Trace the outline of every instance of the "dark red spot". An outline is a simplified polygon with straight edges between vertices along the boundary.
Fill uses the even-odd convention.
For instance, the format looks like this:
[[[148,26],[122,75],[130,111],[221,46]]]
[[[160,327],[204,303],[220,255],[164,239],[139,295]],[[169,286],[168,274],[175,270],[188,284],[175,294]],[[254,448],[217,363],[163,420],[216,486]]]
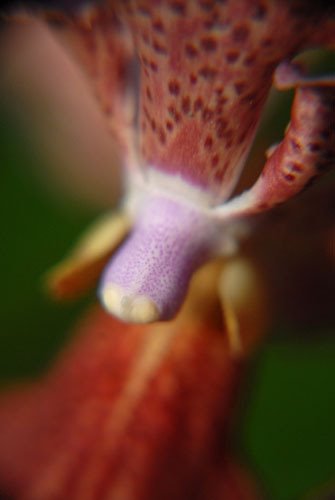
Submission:
[[[204,142],[204,147],[209,150],[210,149],[212,148],[213,144],[213,140],[211,136],[207,136]]]
[[[241,97],[241,101],[249,105],[253,105],[257,99],[258,97],[258,93],[256,92],[252,92],[247,94],[242,98]]]
[[[185,53],[187,57],[192,58],[193,58],[197,57],[198,53],[198,51],[195,46],[189,43],[185,45]]]
[[[203,106],[203,99],[200,97],[199,97],[195,100],[194,104],[194,108],[193,106],[194,112],[195,112],[199,111]]]
[[[174,1],[169,3],[170,8],[175,14],[180,15],[185,15],[186,11],[186,7],[184,2],[182,1]]]
[[[246,66],[250,66],[254,64],[256,60],[256,56],[255,54],[251,54],[245,58],[244,61],[244,65]]]
[[[230,51],[225,54],[226,61],[229,63],[235,63],[239,57],[240,53],[237,51]]]
[[[166,140],[166,135],[162,127],[160,127],[158,133],[159,141],[163,144],[165,144]]]
[[[259,210],[263,211],[267,209],[268,208],[268,204],[266,203],[262,203],[258,205]]]
[[[173,129],[173,124],[172,122],[168,120],[167,122],[166,120],[166,128],[170,133]]]
[[[199,5],[203,10],[207,12],[211,11],[214,6],[214,1],[212,0],[199,0]]]
[[[267,9],[266,8],[263,4],[260,4],[255,7],[254,15],[253,13],[253,18],[260,21],[264,19],[267,13]]]
[[[148,86],[146,89],[146,95],[149,100],[152,101],[152,95],[150,90]]]
[[[203,38],[202,38],[200,43],[201,43],[202,48],[207,52],[211,52],[215,51],[217,47],[217,43],[214,37],[205,37]]]
[[[293,182],[295,180],[295,176],[291,174],[284,174],[284,176],[285,180],[289,182]]]
[[[184,114],[188,114],[190,110],[191,104],[191,102],[189,96],[186,96],[182,98],[181,108]]]
[[[293,172],[300,173],[304,170],[303,166],[300,163],[296,162],[292,162],[290,166],[290,171]]]
[[[164,33],[165,29],[164,30],[164,26],[161,20],[154,20],[152,24],[154,30],[159,33]]]
[[[207,66],[203,66],[199,71],[199,75],[205,79],[210,80],[214,78],[217,74],[217,70],[214,68]]]
[[[245,140],[248,134],[248,130],[244,130],[239,137],[238,142],[240,144],[242,144]]]
[[[270,47],[272,45],[273,41],[270,37],[265,37],[265,38],[261,40],[261,43],[260,41],[262,47],[267,48],[265,47]]]
[[[203,121],[207,121],[213,118],[213,111],[209,108],[207,107],[203,109],[202,113],[202,117]]]
[[[230,140],[227,140],[226,145],[226,149],[230,149],[231,148],[233,144],[233,140],[232,139],[228,139]]]
[[[216,134],[218,138],[220,138],[224,137],[224,134],[228,124],[227,121],[222,118],[220,118],[216,120]]]
[[[181,120],[181,114],[176,110],[175,106],[172,105],[168,107],[168,111],[170,115],[173,119],[176,122],[174,123],[179,123]]]
[[[122,59],[119,59],[115,62],[117,62],[116,69],[116,74],[120,81],[124,81],[128,74],[128,70],[127,65]]]
[[[219,105],[223,106],[226,102],[227,102],[228,98],[224,96],[221,96],[221,97],[217,99],[218,106]]]
[[[197,83],[197,77],[192,73],[191,75],[190,73],[189,80],[190,78],[190,83],[194,85],[195,84]]]
[[[169,91],[172,95],[178,96],[180,92],[180,86],[177,80],[171,80],[168,85]]]
[[[234,85],[236,91],[238,95],[241,95],[243,91],[244,91],[246,87],[246,83],[244,82],[236,82]]]
[[[167,54],[167,50],[165,46],[162,45],[159,41],[155,40],[154,40],[152,45],[155,52],[162,55],[166,55]]]
[[[244,24],[240,24],[242,25],[235,26],[235,27],[232,32],[232,37],[235,42],[241,43],[246,41],[249,35],[249,33],[250,31],[248,26]]]
[[[152,71],[156,72],[158,71],[158,67],[156,63],[154,61],[150,61],[150,67]]]
[[[151,119],[150,123],[152,131],[154,131],[155,133],[156,129],[156,123],[154,119]]]
[[[219,156],[220,155],[216,154],[212,156],[211,161],[211,165],[214,167],[218,165],[219,161]]]

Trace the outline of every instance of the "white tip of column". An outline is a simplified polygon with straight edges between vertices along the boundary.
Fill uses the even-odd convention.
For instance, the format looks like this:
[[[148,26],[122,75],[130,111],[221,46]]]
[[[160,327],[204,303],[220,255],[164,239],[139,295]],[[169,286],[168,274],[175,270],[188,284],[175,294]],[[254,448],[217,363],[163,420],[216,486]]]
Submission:
[[[100,293],[101,300],[103,305],[108,312],[125,322],[132,323],[138,323],[143,324],[158,321],[160,316],[159,311],[155,303],[148,297],[141,295],[130,295],[119,287],[109,284],[102,289]]]

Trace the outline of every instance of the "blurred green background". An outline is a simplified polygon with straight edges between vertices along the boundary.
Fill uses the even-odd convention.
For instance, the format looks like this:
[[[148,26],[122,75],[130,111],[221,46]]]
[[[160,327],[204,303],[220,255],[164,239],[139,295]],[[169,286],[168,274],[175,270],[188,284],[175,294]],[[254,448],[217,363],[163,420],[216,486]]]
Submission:
[[[43,274],[63,256],[94,215],[87,211],[74,209],[62,203],[58,203],[43,188],[32,174],[38,159],[22,134],[22,130],[13,123],[13,117],[2,108],[0,127],[0,253],[1,257],[0,328],[1,341],[0,360],[1,379],[5,379],[39,373],[53,356],[66,338],[68,329],[82,308],[83,304],[58,304],[49,300],[43,286]]]
[[[24,129],[3,96],[0,105],[0,249],[1,263],[0,314],[0,379],[3,386],[14,379],[37,375],[43,371],[68,339],[71,328],[88,302],[95,299],[94,292],[86,299],[74,304],[56,304],[48,299],[41,286],[43,273],[62,257],[81,232],[95,216],[97,211],[85,205],[72,204],[50,193],[33,173],[37,163],[43,169],[43,162],[30,142]],[[276,500],[292,500],[304,497],[306,493],[334,478],[335,464],[335,358],[334,324],[304,336],[303,330],[298,332],[287,322],[276,325],[252,363],[248,376],[248,395],[240,405],[241,420],[236,434],[239,445],[263,481],[269,498]],[[279,137],[288,118],[290,96],[284,96],[276,110],[276,121],[269,118],[265,127],[270,136]]]

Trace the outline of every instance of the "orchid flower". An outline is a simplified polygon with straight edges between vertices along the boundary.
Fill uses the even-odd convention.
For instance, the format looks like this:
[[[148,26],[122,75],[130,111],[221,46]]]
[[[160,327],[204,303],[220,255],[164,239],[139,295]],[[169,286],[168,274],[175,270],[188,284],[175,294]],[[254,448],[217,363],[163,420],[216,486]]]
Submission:
[[[316,46],[335,48],[334,11],[328,12],[296,2],[216,1],[152,1],[110,2],[69,14],[47,15],[51,27],[73,52],[88,75],[122,155],[125,173],[125,194],[118,213],[105,216],[50,275],[49,286],[57,296],[72,296],[89,287],[102,271],[99,296],[107,312],[128,323],[147,323],[175,318],[171,321],[146,325],[128,325],[99,310],[82,324],[80,337],[42,383],[2,397],[0,415],[0,449],[0,482],[13,497],[39,500],[68,498],[75,499],[260,498],[260,494],[232,459],[228,441],[229,419],[242,365],[237,353],[248,353],[265,327],[266,303],[259,277],[243,262],[223,268],[221,258],[236,253],[240,242],[250,233],[258,216],[297,194],[335,161],[334,112],[335,91],[333,77],[311,78],[291,60],[301,51]],[[291,120],[282,142],[271,149],[262,173],[256,183],[240,196],[232,196],[257,129],[262,109],[273,80],[279,89],[295,89]]]
[[[106,310],[127,322],[143,323],[173,318],[185,298],[191,276],[200,266],[214,257],[234,254],[243,238],[250,232],[257,215],[271,209],[299,193],[317,176],[328,170],[334,162],[334,76],[310,78],[292,59],[303,50],[317,46],[333,48],[335,43],[334,9],[328,11],[298,2],[258,2],[254,1],[216,2],[215,1],[108,2],[100,7],[90,7],[69,16],[56,15],[48,17],[56,33],[73,52],[89,76],[122,154],[125,172],[125,192],[119,213],[108,218],[88,235],[61,266],[55,269],[50,278],[50,285],[58,295],[70,295],[82,286],[83,277],[103,271],[98,293]],[[265,166],[256,183],[239,196],[232,196],[255,135],[265,101],[272,83],[280,90],[293,88],[295,92],[290,124],[281,143],[270,148]]]

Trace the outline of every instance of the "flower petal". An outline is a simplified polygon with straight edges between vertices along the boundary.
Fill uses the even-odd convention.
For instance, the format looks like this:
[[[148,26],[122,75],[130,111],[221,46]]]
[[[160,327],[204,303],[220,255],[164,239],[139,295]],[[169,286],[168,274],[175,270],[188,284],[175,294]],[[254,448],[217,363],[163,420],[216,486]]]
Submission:
[[[129,218],[124,214],[115,212],[103,216],[97,221],[87,231],[65,259],[48,272],[45,278],[46,285],[48,290],[54,298],[61,299],[72,299],[86,292],[95,285],[99,278],[102,271],[113,252],[125,238],[131,226]]]
[[[217,292],[218,272],[223,264],[218,262],[203,269],[194,280],[191,293],[178,317],[173,322],[144,326],[124,324],[96,309],[81,325],[71,348],[65,353],[45,380],[20,395],[3,397],[0,406],[0,485],[8,494],[33,500],[125,498],[135,500],[174,498],[182,500],[196,496],[200,499],[221,498],[222,492],[231,493],[233,498],[258,498],[252,485],[231,461],[227,441],[228,424],[242,365],[231,353],[223,324]]]
[[[285,63],[277,69],[279,87],[286,88],[291,86],[296,87],[295,97],[292,108],[291,121],[282,142],[272,149],[261,175],[253,187],[218,210],[222,217],[249,215],[265,211],[289,199],[307,187],[315,177],[328,171],[335,163],[335,126],[334,119],[335,91],[335,81],[333,77],[317,78],[305,78],[297,72],[296,68]]]
[[[140,139],[143,168],[151,174],[153,183],[158,184],[163,181],[152,172],[157,170],[211,193],[211,204],[225,200],[231,194],[242,168],[256,130],[262,108],[271,84],[272,73],[281,60],[305,48],[314,29],[315,19],[322,16],[322,11],[314,10],[314,20],[307,8],[305,13],[294,11],[289,2],[270,2],[261,8],[252,2],[188,2],[133,2],[125,8],[126,16],[135,39],[135,45],[141,64]],[[300,29],[302,17],[304,25]]]

